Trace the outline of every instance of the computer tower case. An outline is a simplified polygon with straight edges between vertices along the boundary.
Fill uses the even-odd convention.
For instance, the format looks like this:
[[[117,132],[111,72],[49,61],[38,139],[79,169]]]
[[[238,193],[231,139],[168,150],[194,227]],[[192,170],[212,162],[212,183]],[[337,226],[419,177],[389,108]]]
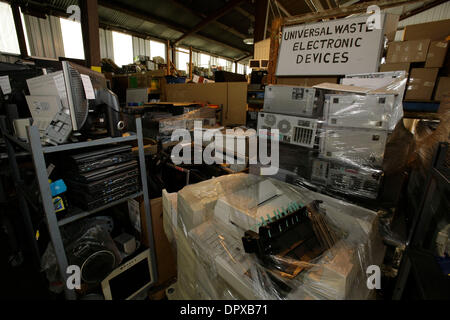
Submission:
[[[258,129],[278,129],[279,133],[280,141],[283,142],[305,147],[310,148],[314,148],[318,142],[318,120],[293,116],[260,112],[258,116]]]
[[[323,111],[324,95],[322,90],[311,88],[295,86],[279,85],[269,85],[265,87],[264,107],[263,111],[267,112],[292,115],[297,116],[313,118],[321,116]]]

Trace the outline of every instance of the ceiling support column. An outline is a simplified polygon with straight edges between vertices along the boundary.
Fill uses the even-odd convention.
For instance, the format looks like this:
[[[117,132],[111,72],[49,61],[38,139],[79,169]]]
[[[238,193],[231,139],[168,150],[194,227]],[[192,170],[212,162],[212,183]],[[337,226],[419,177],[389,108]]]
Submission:
[[[81,24],[83,36],[83,40],[85,56],[86,63],[87,67],[97,66],[101,66],[100,46],[99,35],[99,25],[98,4],[98,0],[81,0],[79,1],[81,12]]]

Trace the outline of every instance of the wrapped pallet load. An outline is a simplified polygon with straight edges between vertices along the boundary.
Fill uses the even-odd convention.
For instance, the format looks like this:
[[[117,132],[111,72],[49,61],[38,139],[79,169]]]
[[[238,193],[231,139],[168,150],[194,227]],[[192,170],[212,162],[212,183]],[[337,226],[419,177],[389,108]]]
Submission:
[[[177,251],[178,279],[177,284],[167,291],[169,299],[267,299],[271,300],[332,299],[368,299],[375,292],[367,287],[367,272],[369,265],[381,265],[385,250],[378,233],[378,218],[376,212],[276,180],[245,174],[237,174],[221,177],[186,187],[177,194],[177,210],[173,210],[173,195],[166,195],[164,215],[165,228],[176,243]]]

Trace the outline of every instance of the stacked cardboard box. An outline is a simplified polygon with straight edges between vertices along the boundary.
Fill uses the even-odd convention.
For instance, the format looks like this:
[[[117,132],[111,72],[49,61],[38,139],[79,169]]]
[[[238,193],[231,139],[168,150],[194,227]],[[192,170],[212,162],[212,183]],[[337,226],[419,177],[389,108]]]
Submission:
[[[387,55],[386,60],[387,63],[394,63],[417,62],[421,62],[426,61],[429,48],[430,44],[430,39],[424,40],[418,40],[406,41],[392,42],[389,46]]]
[[[445,66],[449,64],[448,43],[447,38],[450,34],[450,20],[443,20],[443,21],[407,26],[404,34],[403,41],[393,42],[389,45],[385,63],[379,67],[381,72],[404,70],[408,72],[410,76],[405,97],[405,101],[430,101],[435,100],[440,101],[445,93],[450,92],[449,80],[447,78],[450,76],[449,71]]]

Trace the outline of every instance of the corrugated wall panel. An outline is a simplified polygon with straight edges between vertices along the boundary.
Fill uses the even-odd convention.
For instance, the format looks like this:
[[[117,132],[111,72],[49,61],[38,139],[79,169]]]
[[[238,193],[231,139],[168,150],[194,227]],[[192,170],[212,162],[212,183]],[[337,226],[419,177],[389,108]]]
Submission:
[[[134,37],[133,35],[132,39],[133,43],[133,56],[135,57],[141,55],[150,57],[150,41],[142,38]]]
[[[48,58],[57,58],[56,54],[56,50],[54,48],[54,43],[52,40],[52,36],[50,20],[49,19],[43,20],[44,19],[39,19],[39,23],[40,27],[42,40],[44,51],[44,56]]]
[[[50,23],[52,35],[52,39],[50,39],[50,41],[54,40],[53,41],[55,52],[57,57],[66,55],[65,54],[63,40],[60,19],[56,17],[52,16],[50,16]]]
[[[450,1],[447,2],[430,9],[418,14],[403,20],[399,22],[399,27],[403,27],[408,25],[425,23],[435,21],[450,19]]]
[[[30,55],[38,57],[53,58],[59,58],[60,56],[64,56],[64,48],[61,29],[59,19],[53,16],[47,16],[47,19],[42,19],[31,16],[24,15],[24,19],[29,41],[30,49]]]
[[[114,60],[113,42],[112,35],[112,31],[103,29],[99,29],[100,39],[100,44],[101,58],[107,58],[113,60]]]
[[[192,62],[194,66],[198,66],[200,62],[199,59],[199,53],[195,51],[193,51],[192,54]]]

